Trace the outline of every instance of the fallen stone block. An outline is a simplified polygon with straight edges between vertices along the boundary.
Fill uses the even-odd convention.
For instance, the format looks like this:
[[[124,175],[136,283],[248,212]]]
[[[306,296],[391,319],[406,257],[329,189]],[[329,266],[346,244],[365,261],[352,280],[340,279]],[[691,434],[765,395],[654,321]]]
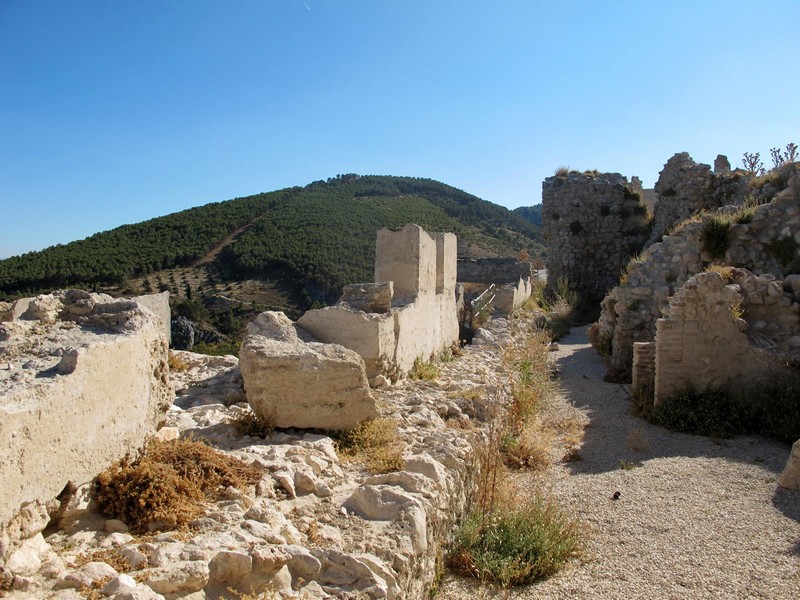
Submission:
[[[378,415],[366,377],[363,359],[355,352],[335,344],[325,344],[301,339],[295,326],[282,312],[264,312],[250,324],[240,352],[240,365],[248,402],[260,419],[277,427],[315,428],[329,430],[351,429],[364,420]]]

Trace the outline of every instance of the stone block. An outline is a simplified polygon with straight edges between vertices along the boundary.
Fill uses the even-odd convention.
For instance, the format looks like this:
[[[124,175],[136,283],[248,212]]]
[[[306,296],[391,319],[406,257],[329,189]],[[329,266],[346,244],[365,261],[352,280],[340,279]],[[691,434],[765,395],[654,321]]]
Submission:
[[[295,326],[282,312],[264,312],[250,325],[240,351],[240,365],[248,402],[260,419],[279,427],[317,428],[326,430],[351,429],[365,419],[378,416],[368,384],[363,359],[355,352],[340,345],[301,341]]]
[[[373,313],[386,313],[391,309],[392,301],[394,294],[393,281],[378,283],[364,283],[352,284],[344,286],[342,295],[339,302],[350,307],[355,310]]]
[[[5,361],[12,365],[12,370],[0,372],[0,500],[0,561],[14,543],[15,532],[6,528],[22,505],[33,503],[43,504],[55,497],[71,482],[82,484],[123,456],[141,447],[158,426],[174,396],[168,380],[167,341],[163,326],[154,315],[131,302],[82,292],[40,296],[30,302],[14,333],[0,343]],[[42,317],[42,321],[28,321],[34,316]]]

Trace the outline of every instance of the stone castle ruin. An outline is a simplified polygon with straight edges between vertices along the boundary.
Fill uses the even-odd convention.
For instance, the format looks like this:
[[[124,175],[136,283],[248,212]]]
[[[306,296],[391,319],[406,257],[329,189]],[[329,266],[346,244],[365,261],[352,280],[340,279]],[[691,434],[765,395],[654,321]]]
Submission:
[[[462,432],[446,427],[445,417],[485,414],[480,399],[456,401],[444,390],[394,389],[382,395],[381,414],[398,421],[404,437],[401,470],[365,477],[363,469],[340,460],[330,438],[301,428],[348,428],[379,413],[366,374],[387,380],[402,376],[419,356],[427,360],[457,341],[455,235],[429,234],[414,225],[378,233],[377,283],[349,286],[338,306],[312,312],[308,321],[341,343],[322,341],[278,312],[264,312],[249,326],[241,357],[212,357],[177,351],[171,359],[184,365],[170,374],[168,357],[169,311],[167,294],[125,300],[73,290],[0,305],[0,477],[0,589],[15,597],[76,597],[80,588],[92,589],[112,598],[226,597],[232,585],[245,594],[268,587],[287,591],[303,589],[314,597],[335,597],[408,598],[426,595],[444,537],[466,510],[474,479],[472,447]],[[99,513],[90,492],[94,476],[128,454],[136,454],[149,439],[172,440],[189,435],[204,439],[221,452],[256,466],[264,473],[259,483],[244,491],[228,487],[183,537],[155,531],[145,544],[130,534],[125,523]],[[453,366],[468,388],[502,384],[498,355],[476,346],[470,363]],[[230,417],[249,414],[245,398],[257,414],[284,429],[265,438],[242,433]],[[487,323],[486,336],[508,336],[508,323],[502,319]],[[369,363],[347,346],[355,341],[360,347],[380,350]],[[112,555],[126,559],[131,574],[115,570]],[[302,533],[313,522],[316,533]]]
[[[456,304],[456,236],[451,233],[427,233],[418,225],[407,225],[399,230],[380,229],[377,234],[375,273],[375,283],[347,285],[338,305],[306,312],[296,323],[319,341],[339,344],[356,352],[364,359],[367,376],[374,385],[376,376],[394,380],[411,370],[416,359],[428,360],[458,341],[458,328]]]
[[[770,382],[795,380],[795,366],[800,360],[800,194],[797,163],[787,163],[760,177],[743,170],[731,170],[727,157],[719,156],[713,167],[695,162],[686,152],[671,156],[656,182],[652,221],[647,223],[644,207],[637,205],[639,190],[618,174],[560,173],[543,183],[543,221],[549,248],[549,281],[567,276],[571,286],[591,301],[602,299],[600,319],[588,330],[595,349],[606,357],[609,379],[633,382],[634,393],[657,404],[690,386],[694,390],[721,389],[746,393]],[[782,480],[785,485],[800,487],[800,467],[794,466]]]
[[[633,184],[617,173],[575,172],[564,172],[544,180],[542,188],[542,206],[544,238],[548,246],[547,271],[551,286],[565,277],[572,289],[578,292],[583,305],[597,304],[618,280],[619,274],[634,254],[641,250],[649,236],[647,208],[642,199],[640,184]]]

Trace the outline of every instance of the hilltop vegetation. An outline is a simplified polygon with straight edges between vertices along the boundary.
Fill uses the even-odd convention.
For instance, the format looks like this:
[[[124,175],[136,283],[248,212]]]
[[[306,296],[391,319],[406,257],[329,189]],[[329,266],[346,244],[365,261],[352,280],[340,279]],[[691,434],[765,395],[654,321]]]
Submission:
[[[538,204],[533,206],[527,206],[519,207],[513,210],[514,213],[529,221],[537,227],[541,227],[542,223],[542,204]]]
[[[95,287],[122,283],[125,279],[178,266],[186,266],[206,255],[214,246],[232,232],[249,223],[262,214],[285,193],[273,192],[201,206],[133,225],[126,225],[68,244],[54,246],[39,252],[32,252],[0,261],[0,297],[48,291],[69,286]]]
[[[505,209],[448,186],[429,180],[408,178],[346,175],[326,182],[315,182],[293,196],[289,202],[279,203],[257,223],[223,251],[219,263],[236,277],[284,272],[303,286],[310,299],[329,302],[335,299],[343,284],[372,280],[375,255],[375,232],[382,227],[399,227],[412,221],[429,231],[452,231],[459,237],[459,254],[484,256],[497,255],[513,255],[527,249],[532,255],[538,251],[538,230],[529,223]]]
[[[533,256],[540,254],[539,229],[517,214],[445,184],[427,179],[349,174],[311,184],[202,206],[97,234],[87,239],[0,261],[0,298],[43,292],[68,286],[106,289],[110,287],[131,292],[149,291],[149,277],[166,269],[192,267],[206,260],[215,280],[235,281],[250,277],[270,279],[294,290],[298,303],[332,302],[344,284],[372,279],[376,230],[382,227],[398,227],[412,221],[429,230],[452,231],[459,236],[459,254],[472,257],[510,255],[526,250]],[[130,283],[134,280],[148,282],[143,290]]]

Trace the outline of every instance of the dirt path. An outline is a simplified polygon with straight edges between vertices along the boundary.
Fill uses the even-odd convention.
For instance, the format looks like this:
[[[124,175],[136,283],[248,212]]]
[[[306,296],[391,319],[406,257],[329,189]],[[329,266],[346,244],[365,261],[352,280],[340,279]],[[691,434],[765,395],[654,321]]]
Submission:
[[[542,481],[541,475],[522,474],[517,478],[522,489],[533,493],[543,488],[558,497],[564,507],[578,515],[588,528],[584,559],[547,581],[509,592],[509,599],[565,598],[760,598],[800,599],[800,493],[779,489],[775,483],[788,456],[789,447],[750,436],[721,441],[669,432],[630,415],[630,404],[624,386],[603,382],[604,364],[588,344],[585,328],[574,328],[553,357],[558,366],[565,399],[584,410],[589,420],[578,462],[556,464]],[[459,578],[448,577],[438,599],[506,597],[505,595]]]
[[[235,240],[238,236],[251,227],[265,216],[266,212],[243,226],[236,229],[220,241],[215,247],[210,250],[208,254],[201,258],[191,265],[193,267],[204,265],[212,262],[217,257],[224,247],[225,247]]]

